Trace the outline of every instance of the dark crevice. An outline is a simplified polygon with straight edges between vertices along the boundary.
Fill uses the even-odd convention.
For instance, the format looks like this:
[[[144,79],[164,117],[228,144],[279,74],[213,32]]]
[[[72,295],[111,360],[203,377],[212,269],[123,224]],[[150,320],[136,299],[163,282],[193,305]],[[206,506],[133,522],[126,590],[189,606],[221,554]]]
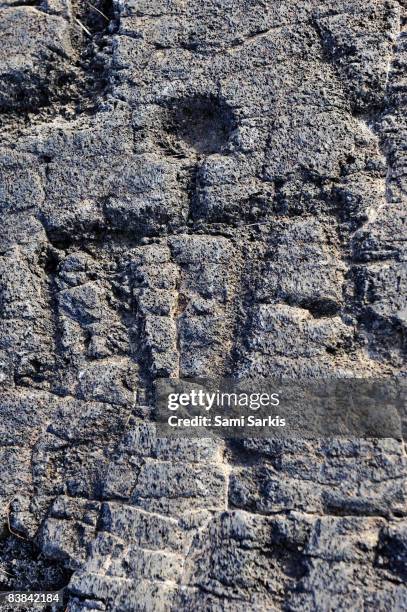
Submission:
[[[267,457],[263,453],[246,447],[243,440],[230,439],[226,441],[226,454],[229,464],[236,466],[247,467],[264,465],[267,461]]]
[[[89,2],[82,0],[73,4],[74,18],[70,29],[71,41],[74,51],[72,56],[68,57],[62,48],[49,44],[34,73],[21,71],[7,77],[0,89],[0,127],[3,131],[19,133],[31,124],[51,121],[56,117],[60,117],[67,121],[71,121],[81,114],[92,115],[110,94],[110,80],[111,38],[118,28],[118,20],[113,7],[113,3],[108,0]]]
[[[0,541],[0,555],[2,562],[2,579],[0,583],[0,591],[34,591],[38,592],[53,591],[58,591],[64,588],[69,582],[72,572],[65,567],[62,561],[55,559],[48,559],[43,556],[33,541],[20,539],[13,534],[10,534]]]
[[[341,306],[336,302],[327,298],[304,299],[300,300],[287,298],[283,301],[291,306],[302,308],[308,310],[313,317],[317,319],[327,317],[333,317],[338,315],[341,310]]]
[[[169,102],[164,110],[162,122],[168,141],[168,146],[176,146],[173,142],[179,142],[178,147],[193,151],[198,154],[206,154],[221,153],[226,150],[231,134],[236,127],[236,121],[230,108],[220,99],[212,95],[198,95],[193,97],[181,99],[175,99]]]

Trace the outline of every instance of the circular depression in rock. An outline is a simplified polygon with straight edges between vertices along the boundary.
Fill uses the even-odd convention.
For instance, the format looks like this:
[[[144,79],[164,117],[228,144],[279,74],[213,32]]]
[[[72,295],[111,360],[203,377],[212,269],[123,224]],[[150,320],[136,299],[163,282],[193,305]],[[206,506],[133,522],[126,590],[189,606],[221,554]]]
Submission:
[[[231,133],[237,126],[231,109],[223,102],[213,96],[195,96],[178,100],[170,101],[165,114],[164,129],[167,135],[172,141],[177,140],[183,144],[201,154],[207,154],[221,152],[228,143]]]

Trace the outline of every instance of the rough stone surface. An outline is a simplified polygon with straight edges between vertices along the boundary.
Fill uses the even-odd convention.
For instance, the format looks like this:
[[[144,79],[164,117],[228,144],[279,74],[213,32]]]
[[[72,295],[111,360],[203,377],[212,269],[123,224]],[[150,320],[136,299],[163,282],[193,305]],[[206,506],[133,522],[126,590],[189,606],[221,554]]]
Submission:
[[[407,311],[406,240],[407,46],[405,0],[124,0],[78,0],[0,0],[0,207],[2,222],[0,241],[0,589],[5,590],[56,590],[66,586],[62,609],[69,612],[190,610],[407,611],[407,475],[404,442],[393,440],[250,440],[234,442],[159,439],[152,418],[151,392],[156,377],[223,376],[385,377],[405,375]]]

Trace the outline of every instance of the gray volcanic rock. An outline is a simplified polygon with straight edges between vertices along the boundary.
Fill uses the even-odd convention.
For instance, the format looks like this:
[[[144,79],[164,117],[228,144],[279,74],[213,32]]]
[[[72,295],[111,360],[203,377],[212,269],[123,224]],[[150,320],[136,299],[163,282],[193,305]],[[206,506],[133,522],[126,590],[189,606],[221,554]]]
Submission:
[[[265,0],[147,0],[76,2],[69,0],[1,1],[0,118],[0,208],[3,222],[0,240],[0,590],[64,590],[64,602],[51,608],[70,611],[250,610],[407,611],[407,474],[404,441],[389,439],[264,440],[160,439],[154,421],[154,381],[164,377],[297,377],[372,378],[405,377],[407,311],[406,242],[406,67],[407,63],[406,2],[399,0],[290,0],[278,3]]]
[[[50,96],[50,90],[57,86],[59,81],[69,70],[69,60],[73,54],[70,31],[69,17],[72,9],[64,1],[66,14],[53,14],[51,7],[45,11],[35,3],[19,4],[2,2],[0,6],[0,15],[2,26],[2,49],[0,53],[0,107],[3,111],[28,108],[38,105],[46,104]]]

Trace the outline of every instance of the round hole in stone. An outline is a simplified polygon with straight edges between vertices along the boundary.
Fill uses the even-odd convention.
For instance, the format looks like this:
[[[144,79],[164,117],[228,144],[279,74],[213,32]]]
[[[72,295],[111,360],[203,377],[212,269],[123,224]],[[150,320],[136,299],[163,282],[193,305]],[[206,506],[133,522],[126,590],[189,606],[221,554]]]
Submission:
[[[200,154],[221,153],[228,143],[231,132],[235,129],[236,123],[231,109],[223,102],[213,96],[195,96],[178,100],[172,100],[169,104],[165,113],[164,128],[171,140],[178,139],[183,144]]]

